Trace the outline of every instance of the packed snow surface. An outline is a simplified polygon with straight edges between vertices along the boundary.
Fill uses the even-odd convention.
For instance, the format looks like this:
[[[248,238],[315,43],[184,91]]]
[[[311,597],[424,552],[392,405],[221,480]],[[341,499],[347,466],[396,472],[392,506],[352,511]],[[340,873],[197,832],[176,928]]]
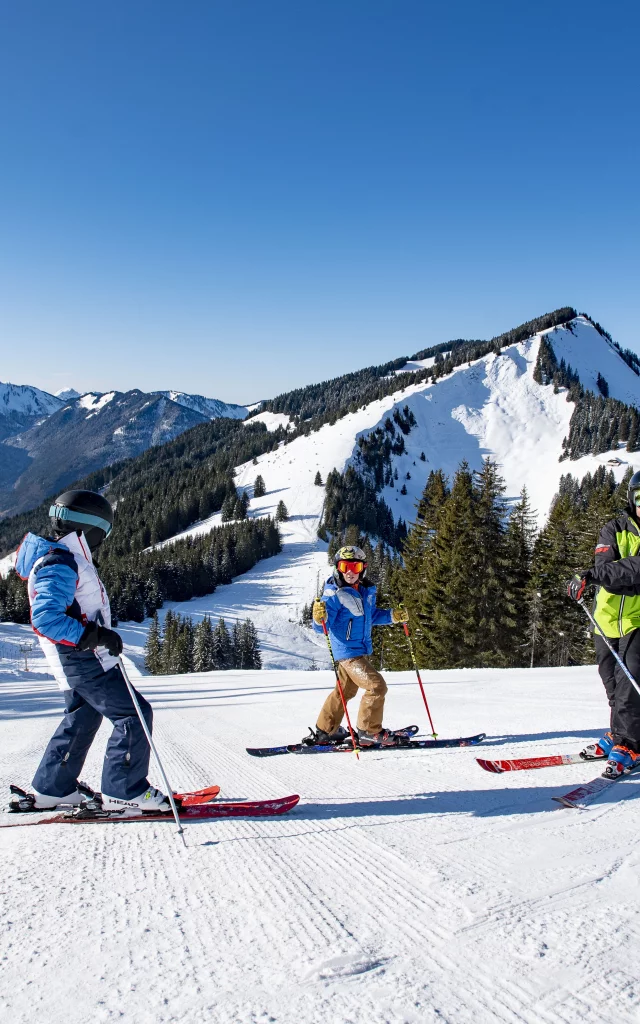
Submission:
[[[265,798],[300,793],[300,805],[285,818],[223,821],[187,825],[185,850],[171,823],[25,827],[0,831],[3,872],[0,935],[0,1017],[12,1024],[76,1024],[117,1019],[125,1024],[267,1024],[425,1024],[571,1024],[632,1023],[640,1013],[638,901],[640,778],[622,780],[587,811],[563,810],[550,799],[597,775],[600,765],[579,765],[501,775],[484,773],[474,759],[573,752],[598,736],[607,724],[607,704],[594,667],[544,670],[427,672],[423,675],[436,727],[443,737],[487,731],[482,747],[436,751],[338,754],[251,759],[244,747],[296,741],[314,721],[333,680],[330,672],[235,672],[136,679],[155,709],[155,736],[173,787],[180,789],[220,783],[222,799]],[[61,714],[62,697],[36,659],[26,675],[17,658],[0,661],[0,774],[6,795],[11,781],[27,788],[41,753]],[[414,675],[389,673],[386,724],[428,727]],[[97,787],[107,728],[101,729],[82,775]],[[1,626],[7,644],[19,638],[19,627]]]

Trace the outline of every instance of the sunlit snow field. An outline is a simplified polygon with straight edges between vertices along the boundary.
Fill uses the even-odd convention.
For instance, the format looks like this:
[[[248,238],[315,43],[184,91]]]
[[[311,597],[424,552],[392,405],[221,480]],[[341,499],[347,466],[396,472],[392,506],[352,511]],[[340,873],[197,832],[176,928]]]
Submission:
[[[179,1022],[359,1024],[534,1022],[637,1022],[640,1008],[638,899],[640,779],[622,781],[588,811],[563,810],[550,798],[595,775],[598,766],[578,765],[498,776],[481,771],[474,758],[576,751],[604,728],[607,709],[594,667],[574,669],[424,673],[436,727],[443,737],[487,731],[482,747],[441,751],[340,754],[251,759],[244,746],[280,743],[302,737],[332,683],[329,672],[266,671],[136,679],[155,707],[157,742],[175,789],[220,783],[223,798],[258,798],[300,793],[300,806],[286,818],[191,824],[185,850],[172,824],[26,827],[1,831],[0,1018],[12,1024],[75,1024],[115,1020],[140,1024]],[[0,660],[0,775],[3,794],[11,781],[26,786],[60,714],[61,697],[36,656],[27,675],[16,661]],[[389,673],[387,725],[427,724],[414,676]],[[96,786],[107,729],[103,727],[82,776]],[[29,631],[2,625],[0,645]]]

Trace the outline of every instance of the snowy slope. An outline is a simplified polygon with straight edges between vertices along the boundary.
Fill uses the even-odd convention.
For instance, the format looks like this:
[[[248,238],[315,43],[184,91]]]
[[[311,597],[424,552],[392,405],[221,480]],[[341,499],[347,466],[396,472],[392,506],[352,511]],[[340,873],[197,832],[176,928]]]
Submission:
[[[515,499],[525,485],[542,526],[562,474],[570,472],[579,477],[605,463],[614,453],[585,457],[576,462],[559,462],[562,439],[568,432],[573,405],[566,402],[566,392],[537,384],[532,377],[540,335],[459,368],[436,384],[415,384],[276,449],[236,469],[236,485],[252,496],[255,477],[260,472],[269,491],[264,498],[250,500],[250,516],[274,515],[279,499],[284,500],[291,518],[283,527],[283,554],[257,564],[251,572],[205,598],[170,606],[197,619],[205,613],[231,621],[249,616],[256,622],[265,666],[274,669],[328,664],[323,639],[298,625],[303,605],[314,597],[318,585],[329,572],[325,546],[316,536],[322,513],[324,488],[313,485],[317,470],[324,481],[334,467],[342,471],[353,458],[357,439],[383,423],[396,407],[410,406],[418,422],[405,439],[407,454],[392,459],[399,478],[395,486],[381,492],[397,518],[411,522],[430,469],[441,468],[451,476],[464,457],[473,469],[479,469],[486,454],[496,459],[506,480],[508,498]],[[584,317],[575,320],[570,330],[547,331],[559,361],[564,356],[586,381],[594,381],[600,367],[605,367],[612,395],[640,405],[640,380]],[[619,479],[630,464],[640,469],[640,455],[619,451],[621,463],[614,471]],[[179,535],[202,534],[221,522],[218,514]],[[289,419],[281,414],[263,413],[258,417],[272,429]],[[141,655],[148,623],[131,628]],[[399,494],[403,482],[408,494]]]
[[[640,1017],[638,896],[640,779],[626,779],[587,812],[561,810],[550,798],[594,776],[598,767],[579,765],[501,776],[484,773],[474,758],[575,751],[603,730],[608,710],[595,668],[424,673],[437,730],[450,736],[484,729],[490,734],[481,748],[414,753],[285,757],[260,762],[246,757],[245,745],[282,742],[302,735],[331,685],[331,673],[237,672],[136,680],[154,706],[156,738],[172,785],[182,789],[218,782],[224,798],[257,798],[299,793],[302,801],[290,816],[269,821],[234,820],[188,825],[185,850],[171,824],[30,827],[0,831],[3,878],[0,909],[0,1017],[12,1024],[74,1024],[118,1020],[125,1024],[443,1024],[632,1024]],[[37,664],[27,677],[12,660],[0,661],[0,790],[5,794],[11,781],[26,787],[62,709],[61,695]],[[389,675],[388,724],[426,724],[414,678],[409,674]],[[87,783],[97,785],[108,728],[103,725],[83,772]]]

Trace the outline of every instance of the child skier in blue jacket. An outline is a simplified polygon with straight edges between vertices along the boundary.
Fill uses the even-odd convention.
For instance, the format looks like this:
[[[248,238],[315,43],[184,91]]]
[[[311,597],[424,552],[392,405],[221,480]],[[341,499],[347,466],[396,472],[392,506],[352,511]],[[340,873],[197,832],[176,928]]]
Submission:
[[[387,687],[383,677],[372,665],[369,658],[373,651],[371,631],[373,626],[394,624],[408,621],[405,609],[384,610],[376,607],[376,586],[366,580],[363,575],[366,569],[365,553],[358,547],[347,546],[340,549],[335,556],[334,574],[326,581],[322,597],[314,602],[313,611],[314,630],[321,633],[326,622],[339,677],[341,682],[345,701],[352,699],[360,688],[365,690],[360,705],[358,717],[358,735],[361,746],[377,744],[393,745],[397,740],[393,733],[382,725],[385,698]],[[344,711],[337,683],[335,688],[325,701],[317,721],[315,742],[320,744],[334,742],[348,735],[341,726]]]
[[[32,623],[54,677],[65,697],[65,715],[48,745],[33,780],[33,791],[24,810],[53,808],[59,804],[79,804],[83,796],[77,789],[78,777],[104,716],[113,723],[113,732],[107,744],[102,777],[102,796],[104,809],[139,808],[162,811],[169,808],[168,799],[148,782],[149,746],[118,663],[123,641],[111,627],[109,599],[93,564],[92,553],[112,530],[113,510],[104,495],[84,490],[72,490],[61,495],[49,509],[53,537],[47,538],[27,533],[18,551],[16,567],[18,574],[27,581]],[[139,692],[137,698],[149,730],[152,726],[152,708]]]

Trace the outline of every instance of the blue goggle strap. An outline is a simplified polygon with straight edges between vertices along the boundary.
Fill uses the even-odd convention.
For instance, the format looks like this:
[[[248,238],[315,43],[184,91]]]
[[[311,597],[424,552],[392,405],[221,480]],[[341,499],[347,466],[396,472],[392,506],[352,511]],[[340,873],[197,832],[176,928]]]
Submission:
[[[61,520],[69,520],[73,522],[91,526],[98,527],[104,531],[105,537],[109,535],[112,529],[112,525],[106,520],[98,516],[86,513],[82,513],[74,511],[63,506],[58,506],[54,504],[49,508],[49,517]]]

